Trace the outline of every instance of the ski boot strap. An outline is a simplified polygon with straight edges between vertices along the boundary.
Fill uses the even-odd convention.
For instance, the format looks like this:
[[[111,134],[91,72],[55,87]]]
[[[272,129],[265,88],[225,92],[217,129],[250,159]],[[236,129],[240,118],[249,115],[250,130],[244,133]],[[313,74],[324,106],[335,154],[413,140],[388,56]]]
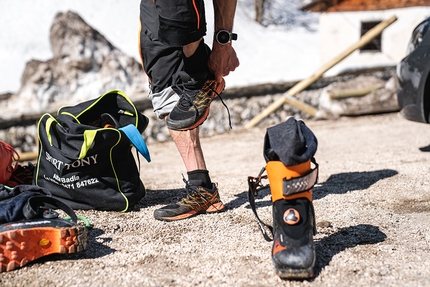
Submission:
[[[268,161],[266,167],[267,175],[269,180],[272,197],[272,202],[274,202],[281,199],[290,200],[298,198],[306,198],[310,201],[312,201],[312,193],[311,188],[317,183],[318,177],[318,164],[313,160],[312,160],[316,168],[311,169],[311,160],[298,165],[286,167],[281,161]]]

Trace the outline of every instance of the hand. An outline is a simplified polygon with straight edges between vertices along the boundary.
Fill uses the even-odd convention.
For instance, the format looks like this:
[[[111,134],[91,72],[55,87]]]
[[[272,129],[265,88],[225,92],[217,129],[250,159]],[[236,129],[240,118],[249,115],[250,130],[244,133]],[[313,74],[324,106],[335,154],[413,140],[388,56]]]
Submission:
[[[218,42],[214,41],[212,49],[208,62],[208,66],[210,71],[214,74],[216,81],[220,83],[223,82],[223,77],[228,75],[228,74],[236,69],[239,65],[239,61],[237,57],[236,53],[231,44],[231,43],[224,45],[220,45]]]

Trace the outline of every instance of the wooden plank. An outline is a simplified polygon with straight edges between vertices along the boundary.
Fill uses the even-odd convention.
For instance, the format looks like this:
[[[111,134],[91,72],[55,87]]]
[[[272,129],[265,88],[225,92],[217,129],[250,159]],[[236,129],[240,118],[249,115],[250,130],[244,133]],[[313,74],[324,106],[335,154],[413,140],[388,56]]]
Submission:
[[[335,91],[329,91],[328,94],[331,99],[339,99],[353,97],[360,97],[366,95],[371,92],[375,91],[383,87],[378,86],[380,87],[374,87],[358,89],[341,90]]]
[[[21,162],[32,161],[36,160],[38,156],[38,153],[34,152],[26,152],[22,153],[19,153],[20,157],[19,161]]]

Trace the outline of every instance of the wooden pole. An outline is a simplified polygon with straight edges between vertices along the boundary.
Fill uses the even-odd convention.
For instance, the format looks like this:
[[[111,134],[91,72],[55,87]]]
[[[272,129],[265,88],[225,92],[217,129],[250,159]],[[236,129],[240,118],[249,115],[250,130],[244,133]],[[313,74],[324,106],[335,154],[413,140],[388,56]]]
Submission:
[[[310,77],[301,81],[295,85],[280,98],[274,102],[259,114],[252,119],[245,126],[246,129],[253,127],[266,117],[283,105],[286,102],[291,101],[291,98],[309,86],[324,74],[328,70],[344,59],[356,50],[362,47],[368,43],[390,25],[397,20],[397,16],[393,16],[388,19],[380,23],[363,35],[358,42],[349,47],[343,52],[322,66]],[[318,110],[304,103],[300,103],[302,107],[310,116],[314,116]],[[300,101],[296,100],[296,103]]]
[[[20,160],[19,160],[20,162],[31,161],[36,160],[38,156],[38,153],[34,152],[25,152],[20,154]]]
[[[381,86],[377,86],[373,87],[360,89],[348,90],[343,90],[332,92],[328,92],[329,97],[332,99],[340,99],[352,97],[359,97],[364,96],[371,92],[375,91],[381,88]]]

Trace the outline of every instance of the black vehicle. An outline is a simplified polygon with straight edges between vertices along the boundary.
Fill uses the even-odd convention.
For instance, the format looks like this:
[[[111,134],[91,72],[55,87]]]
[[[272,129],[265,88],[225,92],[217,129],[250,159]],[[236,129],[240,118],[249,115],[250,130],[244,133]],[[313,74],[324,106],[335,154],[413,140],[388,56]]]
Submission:
[[[430,123],[430,79],[429,75],[430,67],[430,34],[429,30],[430,24],[430,17],[418,25],[414,30],[407,49],[407,55],[397,66],[397,75],[400,87],[397,93],[398,102],[401,109],[400,113],[405,118],[409,120],[425,123]]]

